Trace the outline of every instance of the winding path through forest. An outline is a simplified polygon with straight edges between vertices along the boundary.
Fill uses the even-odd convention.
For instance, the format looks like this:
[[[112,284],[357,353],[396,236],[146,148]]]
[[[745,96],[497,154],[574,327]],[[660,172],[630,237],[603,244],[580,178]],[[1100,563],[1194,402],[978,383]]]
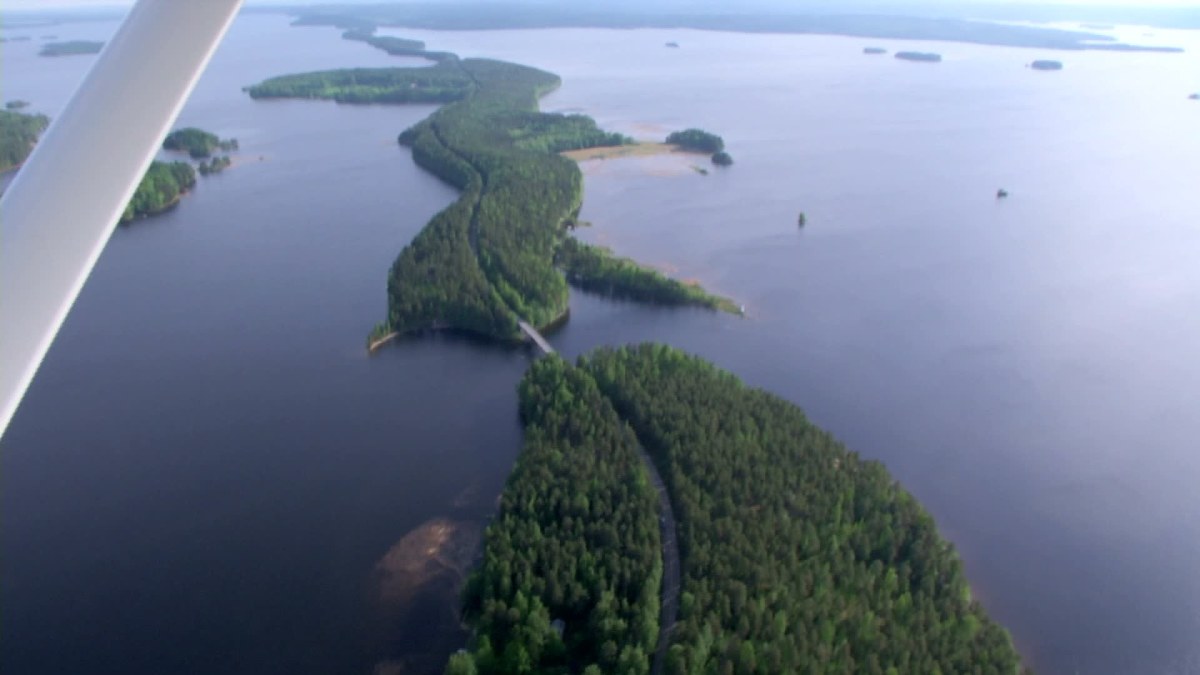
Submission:
[[[660,632],[652,664],[651,675],[662,675],[665,668],[665,661],[671,633],[674,629],[678,613],[681,578],[681,570],[675,518],[669,496],[661,476],[650,456],[635,435],[635,440],[642,460],[650,474],[653,485],[658,494],[660,531],[662,546],[663,568],[661,595]]]

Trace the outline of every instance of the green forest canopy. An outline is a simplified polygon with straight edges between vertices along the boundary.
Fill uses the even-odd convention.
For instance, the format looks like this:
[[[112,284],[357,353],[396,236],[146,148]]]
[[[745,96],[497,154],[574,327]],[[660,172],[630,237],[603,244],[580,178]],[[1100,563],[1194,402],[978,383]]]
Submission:
[[[195,172],[188,162],[169,162],[153,161],[140,183],[121,217],[120,222],[124,223],[140,218],[160,213],[172,207],[179,201],[180,197],[194,186],[196,181]]]
[[[608,249],[583,243],[573,238],[566,238],[558,252],[557,261],[570,283],[586,290],[606,295],[665,305],[693,305],[740,314],[740,307],[728,299],[708,293],[697,285],[690,285],[668,277],[655,270],[641,265],[631,259],[615,256]]]
[[[49,123],[49,118],[40,114],[25,114],[6,109],[0,111],[0,171],[8,171],[22,164],[29,155],[41,133],[46,129]]]
[[[194,159],[208,158],[215,151],[219,149],[226,151],[235,150],[239,147],[236,139],[221,140],[216,134],[194,127],[186,127],[172,131],[165,137],[162,147],[167,150],[186,152]]]
[[[685,130],[673,132],[667,136],[666,143],[678,145],[684,149],[707,153],[717,153],[724,150],[724,141],[720,136],[700,129],[691,128]]]
[[[525,425],[525,446],[503,494],[498,515],[487,530],[484,561],[472,575],[464,592],[465,616],[478,637],[470,658],[481,673],[577,673],[594,664],[606,672],[645,675],[658,634],[662,561],[656,497],[633,438],[587,374],[557,358],[537,362],[520,387],[521,415]],[[562,621],[561,638],[551,623]]]
[[[275,77],[246,89],[255,98],[284,97],[319,98],[351,103],[445,102],[449,103],[399,136],[400,142],[412,147],[413,158],[420,166],[462,191],[460,199],[437,215],[399,255],[388,278],[389,318],[373,334],[402,333],[437,327],[454,328],[504,340],[517,339],[519,318],[541,328],[565,314],[569,295],[563,275],[555,268],[555,259],[582,202],[582,176],[576,164],[556,153],[568,150],[627,143],[629,138],[600,130],[589,116],[539,113],[537,99],[561,83],[556,75],[521,65],[485,59],[458,59],[454,56],[424,68],[346,69]]]
[[[655,507],[636,472],[625,477],[611,466],[631,467],[628,424],[664,476],[676,516],[683,571],[678,624],[673,628],[665,671],[670,675],[721,673],[1018,673],[1021,664],[1008,634],[973,600],[957,554],[938,534],[931,516],[876,462],[864,461],[809,421],[797,406],[751,387],[704,361],[660,344],[630,348],[597,350],[571,366],[554,356],[533,365],[519,389],[527,442],[503,496],[500,515],[487,532],[483,566],[468,583],[464,606],[474,633],[471,653],[454,657],[446,672],[515,673],[566,673],[590,661],[600,667],[589,672],[645,673],[656,598],[646,590],[654,582],[622,570],[635,558],[661,569],[649,549],[654,538],[645,518]],[[627,658],[602,645],[597,659],[594,640],[577,640],[598,607],[619,607],[610,628],[635,631]],[[565,620],[562,645],[545,628],[554,618]],[[608,522],[624,524],[606,535]],[[591,608],[587,617],[571,608]],[[598,557],[608,565],[584,563]]]

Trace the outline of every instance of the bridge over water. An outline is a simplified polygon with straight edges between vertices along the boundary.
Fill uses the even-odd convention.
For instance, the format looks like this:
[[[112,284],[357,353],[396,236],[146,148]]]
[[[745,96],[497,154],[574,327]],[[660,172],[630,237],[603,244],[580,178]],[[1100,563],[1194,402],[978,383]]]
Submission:
[[[519,320],[518,323],[520,329],[530,340],[534,342],[545,355],[553,354],[555,351],[546,339],[532,326],[523,320]]]

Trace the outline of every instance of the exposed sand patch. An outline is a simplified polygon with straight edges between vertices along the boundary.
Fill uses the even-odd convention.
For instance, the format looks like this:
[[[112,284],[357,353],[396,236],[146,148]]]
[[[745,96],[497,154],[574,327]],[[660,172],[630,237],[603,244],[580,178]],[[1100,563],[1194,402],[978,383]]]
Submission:
[[[375,566],[379,597],[384,603],[404,603],[411,599],[422,587],[437,579],[461,580],[465,577],[479,542],[479,527],[471,523],[436,518],[421,525],[407,534],[392,547]]]

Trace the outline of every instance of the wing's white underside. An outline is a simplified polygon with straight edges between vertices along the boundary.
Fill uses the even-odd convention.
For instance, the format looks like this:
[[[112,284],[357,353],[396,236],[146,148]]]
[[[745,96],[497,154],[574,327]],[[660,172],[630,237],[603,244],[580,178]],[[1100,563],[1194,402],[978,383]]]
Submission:
[[[243,0],[139,0],[101,54],[63,112],[53,122],[0,200],[0,433],[1,437],[55,336],[149,164],[239,8]]]

